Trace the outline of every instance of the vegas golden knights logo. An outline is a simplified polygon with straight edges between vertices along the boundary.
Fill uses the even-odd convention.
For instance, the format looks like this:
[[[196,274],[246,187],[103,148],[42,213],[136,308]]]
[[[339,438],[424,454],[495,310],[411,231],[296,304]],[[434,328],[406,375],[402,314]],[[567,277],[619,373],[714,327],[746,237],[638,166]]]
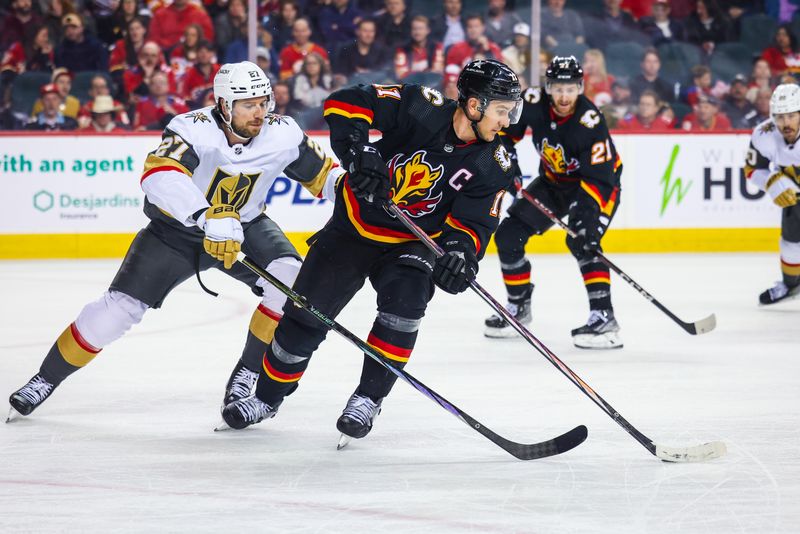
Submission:
[[[211,205],[220,204],[231,205],[238,211],[246,204],[251,194],[255,184],[261,173],[248,174],[242,173],[235,175],[230,174],[219,168],[218,167],[210,183],[206,195],[207,200]]]

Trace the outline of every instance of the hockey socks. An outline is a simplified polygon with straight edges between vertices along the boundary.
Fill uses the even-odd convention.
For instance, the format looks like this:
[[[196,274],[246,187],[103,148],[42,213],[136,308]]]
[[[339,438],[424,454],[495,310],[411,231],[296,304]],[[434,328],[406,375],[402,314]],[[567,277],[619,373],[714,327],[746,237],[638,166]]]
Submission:
[[[501,263],[501,270],[508,297],[509,302],[517,304],[530,298],[532,292],[531,275],[531,263],[524,257],[520,260],[509,264]]]
[[[276,328],[282,316],[281,314],[272,310],[260,303],[252,315],[246,342],[241,359],[245,366],[251,370],[256,371],[261,367],[263,358],[268,346],[272,342]]]
[[[609,269],[606,265],[594,258],[579,261],[579,265],[589,300],[590,310],[608,310],[612,309],[610,289],[610,273]]]
[[[385,325],[388,314],[381,314],[375,322],[366,342],[376,350],[386,359],[388,363],[396,368],[402,369],[409,359],[417,337],[419,320],[412,320],[396,318],[406,322],[404,331],[396,328],[403,328],[402,324],[396,322],[393,328]],[[398,377],[386,369],[369,357],[365,356],[362,368],[360,383],[357,393],[368,396],[374,401],[378,402],[389,393]]]
[[[76,327],[75,323],[71,323],[62,333],[49,351],[40,368],[40,375],[52,384],[57,385],[74,372],[88,364],[102,349],[94,347],[85,340]]]

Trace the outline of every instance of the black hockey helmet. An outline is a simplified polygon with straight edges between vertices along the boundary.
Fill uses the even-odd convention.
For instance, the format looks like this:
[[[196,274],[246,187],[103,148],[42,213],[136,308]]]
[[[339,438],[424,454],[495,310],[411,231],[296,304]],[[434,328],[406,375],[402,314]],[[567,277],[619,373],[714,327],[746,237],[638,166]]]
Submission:
[[[548,93],[550,85],[554,83],[574,83],[578,84],[582,94],[583,90],[583,79],[584,73],[582,68],[575,56],[554,56],[546,70],[545,75],[545,87]]]
[[[462,69],[457,82],[457,86],[459,97],[458,101],[460,106],[465,107],[468,98],[473,97],[480,99],[481,119],[491,100],[511,101],[520,103],[515,109],[511,117],[511,124],[516,123],[521,112],[521,88],[518,77],[511,68],[499,61],[491,59],[481,59],[471,61]]]

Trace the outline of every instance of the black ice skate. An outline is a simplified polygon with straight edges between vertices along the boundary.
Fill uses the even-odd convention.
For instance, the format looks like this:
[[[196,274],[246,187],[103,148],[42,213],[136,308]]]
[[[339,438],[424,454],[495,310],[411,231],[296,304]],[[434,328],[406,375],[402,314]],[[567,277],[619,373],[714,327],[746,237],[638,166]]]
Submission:
[[[54,390],[56,386],[43,378],[40,374],[36,374],[25,385],[10,396],[9,401],[12,408],[12,412],[10,412],[6,422],[12,420],[13,410],[24,416],[28,415],[47,399]]]
[[[609,349],[622,348],[623,344],[619,336],[620,327],[614,317],[613,310],[592,310],[588,319],[587,324],[578,328],[572,330],[573,342],[576,347],[587,349]]]
[[[226,405],[222,410],[222,416],[225,424],[229,427],[233,429],[239,430],[273,417],[276,415],[279,404],[273,407],[262,401],[253,395]],[[214,430],[225,430],[225,426],[220,426]]]
[[[781,301],[795,298],[800,296],[800,285],[789,287],[783,281],[775,283],[776,285],[763,292],[759,296],[759,301],[761,305],[770,305]]]
[[[232,372],[226,387],[225,396],[223,401],[222,408],[232,403],[250,396],[257,381],[259,374],[247,368],[241,360],[239,360]]]
[[[485,320],[485,336],[489,338],[509,338],[516,337],[520,335],[507,321],[498,315],[494,314]],[[524,325],[530,324],[532,320],[531,311],[531,300],[530,297],[517,303],[509,301],[506,308],[513,317],[519,322]]]
[[[371,431],[373,422],[381,410],[381,405],[382,399],[374,402],[370,397],[359,394],[357,390],[350,398],[342,414],[337,421],[336,427],[342,434],[337,449],[341,449],[347,445],[352,438],[360,439],[364,437]]]

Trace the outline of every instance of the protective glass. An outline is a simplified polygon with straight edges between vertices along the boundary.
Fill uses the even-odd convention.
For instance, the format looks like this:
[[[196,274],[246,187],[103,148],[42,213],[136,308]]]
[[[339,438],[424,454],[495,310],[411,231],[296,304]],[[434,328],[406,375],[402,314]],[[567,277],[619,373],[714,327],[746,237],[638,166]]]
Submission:
[[[516,124],[521,116],[523,103],[522,100],[511,101],[499,100],[492,100],[484,111],[485,116],[493,120],[508,120],[509,124]]]

